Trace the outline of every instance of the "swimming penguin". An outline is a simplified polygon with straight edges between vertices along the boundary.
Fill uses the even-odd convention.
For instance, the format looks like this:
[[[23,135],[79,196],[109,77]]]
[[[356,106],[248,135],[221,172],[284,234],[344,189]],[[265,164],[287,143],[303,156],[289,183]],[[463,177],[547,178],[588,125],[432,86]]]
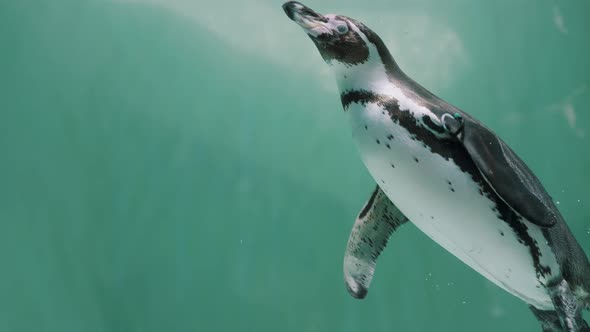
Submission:
[[[495,284],[526,302],[546,332],[590,332],[588,325],[582,318],[582,310],[590,308],[590,263],[551,198],[537,178],[519,157],[494,133],[473,117],[439,98],[414,81],[401,70],[379,36],[359,21],[342,15],[322,15],[298,2],[290,1],[282,6],[288,17],[304,29],[335,74],[343,107],[349,119],[354,138],[364,163],[377,184],[375,189],[357,217],[349,238],[344,259],[344,277],[348,292],[357,299],[365,297],[372,279],[377,259],[392,233],[409,221],[448,251]]]

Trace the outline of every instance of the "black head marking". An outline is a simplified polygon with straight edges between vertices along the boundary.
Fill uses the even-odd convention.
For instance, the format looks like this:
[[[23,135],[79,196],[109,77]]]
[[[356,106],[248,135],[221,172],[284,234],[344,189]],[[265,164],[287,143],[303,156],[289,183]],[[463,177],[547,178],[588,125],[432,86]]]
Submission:
[[[312,40],[318,49],[322,57],[326,62],[330,63],[334,60],[350,66],[360,64],[366,62],[369,57],[369,48],[358,32],[352,27],[352,20],[344,16],[336,16],[328,20],[335,20],[343,22],[347,26],[348,32],[343,34],[337,33],[325,33],[317,36],[309,35]]]
[[[366,37],[369,42],[374,45],[377,50],[379,56],[388,73],[393,76],[403,73],[398,65],[389,51],[387,47],[380,37],[373,31],[361,22],[351,18],[348,18],[349,22],[352,22]]]
[[[368,44],[372,44],[377,50],[377,54],[386,68],[387,72],[391,74],[400,70],[380,37],[374,32],[361,22],[346,16],[338,15],[322,15],[296,1],[288,1],[282,6],[288,17],[302,27],[316,45],[321,55],[326,62],[330,63],[334,60],[350,66],[366,62],[370,55]]]
[[[368,60],[369,54],[369,48],[361,36],[363,32],[355,25],[354,21],[347,17],[338,15],[322,15],[300,3],[295,1],[289,1],[282,6],[288,17],[302,27],[315,44],[324,60],[330,64],[334,60],[350,66],[362,63]]]

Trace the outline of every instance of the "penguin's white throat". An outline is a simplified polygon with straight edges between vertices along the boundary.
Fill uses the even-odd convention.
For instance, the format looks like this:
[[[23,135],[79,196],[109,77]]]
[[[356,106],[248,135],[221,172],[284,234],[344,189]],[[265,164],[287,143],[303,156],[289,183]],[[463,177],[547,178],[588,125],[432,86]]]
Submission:
[[[336,61],[331,62],[331,67],[337,83],[340,92],[355,90],[363,90],[372,91],[378,93],[383,92],[383,90],[389,83],[389,82],[386,70],[378,55],[376,54],[371,54],[365,62],[354,65],[346,64]]]

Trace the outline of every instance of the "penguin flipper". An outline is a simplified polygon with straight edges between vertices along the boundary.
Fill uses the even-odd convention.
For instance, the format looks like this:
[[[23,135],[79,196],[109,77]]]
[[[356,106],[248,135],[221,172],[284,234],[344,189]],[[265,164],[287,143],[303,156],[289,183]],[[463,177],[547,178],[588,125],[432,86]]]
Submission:
[[[365,298],[373,276],[377,258],[380,254],[386,245],[389,237],[396,229],[408,220],[389,199],[378,186],[377,186],[357,217],[350,234],[345,253],[344,262],[344,278],[348,292],[354,297],[360,299]]]
[[[477,121],[469,117],[464,119],[460,116],[444,116],[441,120],[450,133],[455,135],[463,145],[487,182],[502,199],[506,203],[516,212],[534,224],[543,227],[551,227],[563,219],[552,199],[538,179],[522,160],[497,135]]]

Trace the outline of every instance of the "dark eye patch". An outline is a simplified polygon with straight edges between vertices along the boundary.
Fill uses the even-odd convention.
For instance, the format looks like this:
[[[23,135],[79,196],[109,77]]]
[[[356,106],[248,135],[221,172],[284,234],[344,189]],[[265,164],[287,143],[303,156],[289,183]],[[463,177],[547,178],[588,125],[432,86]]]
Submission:
[[[348,33],[342,34],[338,34],[334,36],[318,36],[318,38],[312,38],[325,61],[329,62],[335,60],[348,65],[355,65],[366,62],[369,56],[369,51],[368,47],[357,32],[349,28]],[[345,22],[349,22],[346,18],[338,16],[337,18]]]

